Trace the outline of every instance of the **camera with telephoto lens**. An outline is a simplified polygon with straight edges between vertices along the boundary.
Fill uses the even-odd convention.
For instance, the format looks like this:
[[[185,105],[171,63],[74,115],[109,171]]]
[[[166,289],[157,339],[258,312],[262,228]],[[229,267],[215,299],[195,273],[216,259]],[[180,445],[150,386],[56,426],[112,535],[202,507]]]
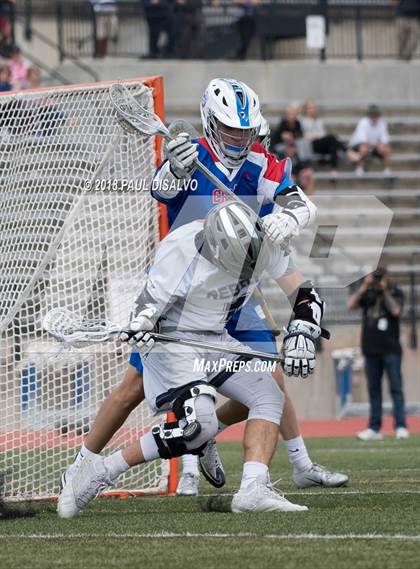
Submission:
[[[368,306],[372,306],[376,303],[379,296],[382,296],[383,290],[380,284],[382,280],[386,273],[384,269],[379,268],[372,273],[373,281],[366,291],[366,302]]]
[[[384,269],[379,268],[373,272],[373,281],[374,285],[375,283],[379,284],[384,276],[385,276],[386,272]]]

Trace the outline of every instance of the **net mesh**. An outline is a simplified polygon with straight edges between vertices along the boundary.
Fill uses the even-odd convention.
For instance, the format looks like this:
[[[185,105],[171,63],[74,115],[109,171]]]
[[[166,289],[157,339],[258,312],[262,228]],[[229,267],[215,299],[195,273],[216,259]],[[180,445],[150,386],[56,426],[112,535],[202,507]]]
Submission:
[[[157,205],[149,196],[148,187],[155,165],[154,139],[127,135],[117,124],[106,85],[45,90],[0,97],[0,156],[2,189],[0,195],[0,470],[6,472],[5,487],[6,500],[21,500],[56,496],[60,474],[72,460],[102,401],[121,380],[126,370],[129,352],[116,341],[75,351],[62,350],[42,329],[42,318],[51,308],[64,307],[84,318],[108,318],[119,325],[126,324],[135,298],[141,289],[159,236]],[[153,492],[165,491],[169,469],[165,461],[156,461],[133,469],[122,478],[117,490]],[[144,402],[132,414],[107,447],[107,453],[138,437],[150,426],[152,420]],[[126,83],[131,92],[149,109],[153,109],[152,89],[139,82]]]

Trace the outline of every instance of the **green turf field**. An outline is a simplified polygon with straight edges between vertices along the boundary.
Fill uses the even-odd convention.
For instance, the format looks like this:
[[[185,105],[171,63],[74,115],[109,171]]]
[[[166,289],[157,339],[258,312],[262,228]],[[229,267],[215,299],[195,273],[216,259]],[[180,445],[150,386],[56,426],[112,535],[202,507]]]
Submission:
[[[220,511],[205,512],[214,489],[204,482],[201,488],[204,495],[198,498],[166,497],[97,500],[79,517],[72,520],[59,520],[52,504],[35,505],[38,515],[33,518],[0,521],[0,569],[46,569],[50,567],[65,569],[144,568],[245,569],[278,568],[321,569],[416,568],[420,566],[420,436],[406,441],[396,441],[389,436],[385,441],[364,443],[351,439],[315,439],[307,441],[312,458],[331,468],[341,469],[351,475],[351,483],[348,488],[333,490],[314,489],[299,491],[292,486],[285,453],[281,447],[271,468],[273,480],[281,478],[279,485],[293,501],[310,507],[306,513],[236,515],[226,512],[230,497],[222,495],[211,500],[212,508]],[[242,451],[239,443],[219,444],[227,475],[227,486],[219,492],[231,493],[240,481]]]

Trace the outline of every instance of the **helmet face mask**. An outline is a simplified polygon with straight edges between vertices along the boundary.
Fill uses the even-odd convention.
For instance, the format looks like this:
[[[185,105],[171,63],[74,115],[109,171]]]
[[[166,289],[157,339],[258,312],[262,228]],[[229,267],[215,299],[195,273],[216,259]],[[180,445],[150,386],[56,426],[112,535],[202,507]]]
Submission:
[[[257,95],[246,84],[230,79],[213,79],[203,95],[201,102],[201,116],[204,130],[208,143],[224,166],[232,169],[240,167],[250,152],[252,145],[257,141],[262,119]]]
[[[234,168],[240,166],[249,154],[252,146],[257,141],[259,129],[254,128],[240,129],[226,125],[214,118],[213,137],[221,152],[223,154],[224,162]]]

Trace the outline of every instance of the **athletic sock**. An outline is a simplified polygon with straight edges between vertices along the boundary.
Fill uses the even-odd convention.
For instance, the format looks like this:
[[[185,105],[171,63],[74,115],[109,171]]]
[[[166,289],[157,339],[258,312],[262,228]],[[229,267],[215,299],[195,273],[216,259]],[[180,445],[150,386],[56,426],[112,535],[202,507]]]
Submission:
[[[109,471],[111,480],[114,480],[129,469],[129,466],[125,460],[122,455],[122,451],[120,450],[115,452],[109,456],[104,459],[104,465],[107,469]]]
[[[182,456],[182,474],[192,474],[198,476],[199,474],[198,463],[198,459],[196,455],[193,455],[187,454]]]
[[[246,461],[243,466],[243,474],[241,482],[240,489],[244,489],[254,480],[258,477],[263,476],[269,481],[269,474],[267,465],[256,461]]]
[[[74,464],[77,465],[81,462],[83,458],[90,455],[94,455],[98,454],[91,451],[84,445],[82,445],[74,461]]]
[[[288,452],[288,457],[289,461],[292,465],[294,470],[299,471],[303,471],[311,468],[313,464],[309,456],[302,436],[299,436],[292,439],[287,440],[283,441]]]

